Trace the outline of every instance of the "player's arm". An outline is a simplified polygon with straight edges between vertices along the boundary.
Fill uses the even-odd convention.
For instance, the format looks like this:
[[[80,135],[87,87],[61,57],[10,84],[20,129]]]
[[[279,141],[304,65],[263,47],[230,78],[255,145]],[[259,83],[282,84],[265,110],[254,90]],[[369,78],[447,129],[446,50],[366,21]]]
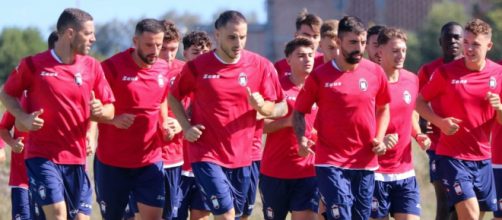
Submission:
[[[114,109],[114,105],[111,103],[103,104],[100,100],[96,98],[94,91],[91,91],[91,99],[90,103],[91,109],[91,120],[97,121],[99,122],[112,120],[114,118],[114,114],[115,110]]]
[[[423,150],[427,150],[430,146],[431,145],[431,141],[427,135],[423,133],[422,133],[419,122],[420,118],[419,114],[415,111],[413,111],[412,118],[412,136],[417,142]]]
[[[288,109],[286,100],[282,100],[281,102],[275,103],[273,111],[271,115],[267,117],[262,115],[259,112],[257,115],[257,120],[266,119],[272,119],[279,118],[284,116],[288,113]]]
[[[457,132],[460,127],[459,128],[459,123],[461,123],[461,120],[453,117],[442,118],[433,111],[428,103],[421,94],[417,97],[416,104],[416,110],[420,115],[421,116],[436,126],[441,129],[441,131],[447,135],[452,135]]]
[[[15,123],[18,130],[23,131],[32,131],[39,130],[44,125],[44,120],[38,117],[43,113],[43,109],[33,112],[29,114],[24,111],[19,103],[18,98],[11,96],[3,90],[0,93],[0,100],[3,104],[9,113],[10,112],[16,119]]]
[[[315,154],[313,150],[310,147],[315,144],[312,140],[308,139],[305,135],[306,126],[305,117],[305,113],[300,112],[295,110],[294,109],[292,114],[293,126],[294,130],[299,146],[299,152],[298,152],[300,156],[306,156],[309,154]]]
[[[490,103],[490,104],[496,112],[496,118],[498,123],[501,124],[502,124],[502,105],[500,100],[500,96],[498,94],[490,92],[488,92],[486,96],[486,98]]]
[[[97,132],[98,134],[97,122],[91,120],[89,128],[87,131],[86,136],[86,153],[88,157],[94,153],[97,146]]]
[[[293,115],[290,115],[290,116],[274,120],[272,119],[264,119],[264,133],[272,133],[281,129],[288,127],[292,127],[293,125]]]
[[[390,121],[390,113],[389,104],[386,104],[382,105],[376,106],[376,121],[377,125],[376,130],[376,134],[375,138],[379,141],[382,141],[384,137],[388,127],[388,125]]]
[[[184,137],[187,141],[192,142],[198,141],[196,140],[200,138],[205,127],[204,126],[200,124],[194,125],[192,126],[188,119],[186,112],[181,102],[175,97],[171,94],[169,94],[168,97],[168,102],[170,107],[182,129],[184,133]]]
[[[265,117],[271,117],[274,111],[275,102],[269,101],[264,100],[263,96],[258,92],[251,92],[251,90],[248,86],[246,89],[248,94],[248,101],[251,106],[257,111],[257,113],[262,115]]]

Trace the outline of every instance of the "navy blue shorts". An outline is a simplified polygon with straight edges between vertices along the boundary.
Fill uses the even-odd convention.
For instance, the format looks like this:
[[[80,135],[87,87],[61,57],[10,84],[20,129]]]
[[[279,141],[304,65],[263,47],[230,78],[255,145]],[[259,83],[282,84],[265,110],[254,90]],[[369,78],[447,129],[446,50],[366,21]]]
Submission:
[[[254,206],[256,199],[258,187],[258,184],[260,176],[260,161],[253,161],[250,168],[251,172],[251,179],[250,186],[248,192],[246,196],[246,201],[244,207],[243,215],[247,216],[251,216]]]
[[[243,213],[246,196],[250,186],[250,166],[231,169],[222,167],[213,163],[207,162],[198,162],[196,163],[192,163],[192,167],[197,183],[201,189],[211,210],[214,215],[221,215],[234,208],[236,217],[240,217]]]
[[[86,172],[85,171],[85,165],[64,165],[56,164],[44,158],[30,158],[25,161],[27,168],[30,181],[30,189],[33,200],[33,202],[40,206],[44,206],[49,205],[63,201],[66,203],[68,218],[71,219],[75,218],[78,213],[90,216],[92,209],[92,192],[90,182]]]
[[[11,197],[12,219],[21,219],[19,220],[31,219],[30,202],[28,189],[23,188],[19,187],[14,187],[12,188],[11,189]]]
[[[432,183],[440,180],[437,168],[437,161],[438,157],[435,152],[436,151],[431,150],[427,150],[426,152],[429,157],[429,170],[430,182]]]
[[[181,181],[181,166],[176,166],[178,167],[166,168],[164,170],[164,179],[166,194],[166,200],[163,212],[163,219],[170,220],[178,216],[178,210],[180,206],[182,197],[182,193],[180,189]]]
[[[124,219],[128,219],[133,218],[135,217],[136,213],[139,213],[139,211],[136,200],[135,199],[133,194],[131,193],[129,196],[129,200],[125,209]]]
[[[500,168],[494,168],[493,170],[495,182],[496,190],[497,205],[497,209],[494,213],[494,216],[500,218],[502,218],[502,167]]]
[[[181,179],[181,184],[180,191],[181,189],[182,199],[181,204],[178,210],[178,214],[177,218],[172,219],[179,220],[184,220],[188,219],[189,214],[189,210],[195,210],[210,211],[210,207],[206,203],[205,198],[202,193],[199,187],[196,183],[195,177],[183,176],[182,174]]]
[[[326,205],[326,211],[328,214],[328,219],[344,219],[365,220],[369,218],[371,210],[371,204],[373,196],[374,184],[374,172],[366,170],[350,170],[331,166],[329,167],[316,167],[316,175],[321,198]]]
[[[386,182],[380,181],[375,181],[374,196],[371,207],[371,218],[384,218],[391,214],[399,213],[420,216],[421,209],[420,204],[419,188],[415,177],[410,177],[406,179]]]
[[[496,211],[496,198],[495,185],[492,167],[491,160],[473,161],[460,160],[444,156],[438,156],[438,168],[442,183],[447,191],[448,201],[449,206],[451,207],[460,202],[474,197],[477,198],[479,205],[481,211]]]
[[[162,162],[158,162],[141,168],[123,168],[111,166],[104,164],[96,157],[94,161],[94,167],[96,195],[97,202],[100,206],[101,213],[104,219],[119,219],[123,217],[128,203],[130,199],[130,194],[132,194],[136,202],[144,204],[148,206],[163,208],[165,201],[165,191]]]
[[[263,212],[264,218],[268,220],[277,219],[285,219],[289,211],[311,211],[317,213],[319,206],[319,194],[317,186],[317,181],[315,177],[294,179],[284,179],[271,177],[261,174],[259,183],[263,206]]]

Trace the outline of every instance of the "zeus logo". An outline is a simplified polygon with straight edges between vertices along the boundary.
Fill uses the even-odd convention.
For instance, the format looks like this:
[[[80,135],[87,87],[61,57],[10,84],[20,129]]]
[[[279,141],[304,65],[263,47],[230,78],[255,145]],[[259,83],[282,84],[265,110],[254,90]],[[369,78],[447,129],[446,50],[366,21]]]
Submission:
[[[123,76],[122,81],[137,81],[138,79],[137,75],[136,77]]]
[[[41,76],[54,77],[58,76],[58,73],[54,72],[48,72],[42,71],[40,74]]]
[[[451,84],[455,84],[453,85],[458,84],[467,84],[468,81],[464,79],[453,79],[452,81],[451,79]]]
[[[220,77],[220,75],[214,74],[204,74],[203,77],[203,79],[219,79]]]

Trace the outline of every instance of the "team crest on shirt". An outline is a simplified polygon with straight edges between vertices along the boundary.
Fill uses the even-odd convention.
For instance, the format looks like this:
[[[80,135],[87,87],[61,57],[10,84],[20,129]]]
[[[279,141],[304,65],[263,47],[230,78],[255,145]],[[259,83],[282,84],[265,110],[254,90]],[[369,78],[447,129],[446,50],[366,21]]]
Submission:
[[[331,208],[331,212],[332,216],[336,219],[340,218],[340,210],[338,205],[334,204]]]
[[[82,74],[80,72],[76,72],[78,73],[75,73],[74,77],[75,83],[79,86],[81,86],[83,82],[82,78]]]
[[[367,91],[368,87],[368,81],[367,83],[366,79],[362,78],[360,79],[359,80],[359,87],[361,91]]]
[[[406,104],[410,104],[412,99],[411,95],[408,90],[405,90],[403,93],[403,98]]]
[[[238,81],[239,85],[244,86],[242,87],[247,86],[248,78],[247,79],[247,74],[242,72],[243,73],[240,73],[238,77]]]
[[[164,78],[160,73],[157,78],[158,85],[161,87],[164,86],[165,83]]]
[[[495,89],[497,85],[497,83],[496,79],[492,76],[491,78],[490,76],[489,82],[489,86],[491,89]]]

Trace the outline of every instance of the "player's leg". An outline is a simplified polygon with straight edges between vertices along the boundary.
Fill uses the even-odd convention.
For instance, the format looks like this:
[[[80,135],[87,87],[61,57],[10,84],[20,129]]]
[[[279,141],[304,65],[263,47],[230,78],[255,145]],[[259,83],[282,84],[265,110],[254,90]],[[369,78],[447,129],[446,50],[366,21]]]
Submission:
[[[137,202],[139,213],[142,219],[146,220],[151,219],[162,219],[162,213],[166,198],[165,197],[165,193],[164,172],[162,162],[158,162],[138,169],[136,173],[133,178],[134,186],[132,190],[133,195]]]
[[[285,219],[289,211],[289,203],[292,198],[288,192],[288,180],[270,177],[262,174],[260,176],[259,187],[261,195],[262,201],[262,208],[264,219],[269,220],[274,220],[276,219],[281,220]]]
[[[347,172],[350,172],[350,177],[352,194],[354,199],[354,204],[352,208],[352,219],[357,220],[364,220],[370,218],[371,209],[371,205],[373,198],[373,193],[375,181],[374,178],[374,172],[365,170],[347,170]]]
[[[258,186],[259,176],[260,165],[260,161],[253,161],[251,167],[250,166],[251,172],[250,186],[247,194],[246,195],[246,202],[244,205],[243,215],[241,216],[241,220],[247,220],[249,216],[251,216],[254,206],[256,199]]]
[[[326,205],[326,211],[328,220],[339,219],[345,219],[349,220],[352,219],[352,213],[351,211],[353,203],[353,199],[351,189],[351,183],[347,177],[343,169],[338,168],[334,167],[316,167],[316,176],[320,194],[322,198]]]
[[[178,209],[179,209],[182,197],[180,189],[181,181],[181,165],[176,167],[166,168],[164,170],[164,179],[166,195],[165,198],[166,200],[162,216],[164,219],[169,220],[173,219],[178,216]]]
[[[291,220],[304,220],[317,219],[317,213],[319,209],[319,193],[317,185],[317,179],[314,177],[310,177],[308,178],[304,178],[292,180],[292,187],[290,187],[291,196],[290,205],[290,210],[292,211]]]
[[[396,181],[390,196],[391,197],[390,202],[391,204],[390,211],[395,220],[416,220],[420,219],[421,210],[420,203],[420,199],[419,188],[415,177],[411,177],[405,179]]]

